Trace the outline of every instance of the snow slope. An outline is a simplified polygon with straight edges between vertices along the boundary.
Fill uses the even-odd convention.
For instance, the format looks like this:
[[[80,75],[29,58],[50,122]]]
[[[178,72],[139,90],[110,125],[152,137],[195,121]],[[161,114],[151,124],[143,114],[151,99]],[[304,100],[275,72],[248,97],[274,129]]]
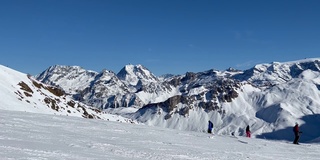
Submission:
[[[290,142],[280,141],[269,141],[267,140],[242,137],[234,137],[218,135],[209,135],[205,133],[174,130],[156,127],[91,119],[85,119],[73,117],[40,114],[23,112],[0,110],[0,154],[1,160],[23,160],[27,159],[38,160],[124,160],[211,160],[272,160],[302,160],[300,159],[315,160],[320,159],[320,145],[316,144],[307,144],[295,145]]]

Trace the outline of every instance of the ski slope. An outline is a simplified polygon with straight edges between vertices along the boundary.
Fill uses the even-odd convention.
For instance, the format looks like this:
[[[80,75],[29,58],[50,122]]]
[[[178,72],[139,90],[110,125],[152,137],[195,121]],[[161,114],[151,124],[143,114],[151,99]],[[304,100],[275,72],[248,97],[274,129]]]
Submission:
[[[311,160],[320,159],[320,144],[308,144],[294,145],[290,142],[280,141],[272,141],[260,139],[241,137],[236,137],[217,135],[210,136],[206,133],[175,130],[142,125],[116,122],[67,116],[62,116],[14,111],[0,110],[0,154],[1,160],[92,160],[138,160],[142,159],[153,160],[233,160],[250,160],[283,160],[306,159]]]

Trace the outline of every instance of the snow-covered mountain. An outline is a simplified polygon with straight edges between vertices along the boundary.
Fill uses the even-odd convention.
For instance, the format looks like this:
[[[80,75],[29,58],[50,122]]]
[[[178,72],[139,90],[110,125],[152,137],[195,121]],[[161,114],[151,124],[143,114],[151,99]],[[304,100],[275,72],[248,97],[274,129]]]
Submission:
[[[55,86],[58,86],[64,89],[67,93],[72,94],[77,94],[81,91],[86,89],[87,86],[90,86],[91,83],[98,74],[98,73],[94,71],[86,70],[78,66],[66,66],[56,65],[50,67],[39,75],[38,74],[37,79],[41,80],[44,83]]]
[[[130,122],[134,121],[122,117],[104,113],[96,108],[91,107],[81,102],[74,100],[71,96],[67,94],[62,90],[56,87],[42,83],[38,81],[31,76],[0,65],[0,99],[1,97],[0,109],[16,111],[24,111],[38,113],[52,114],[59,115],[72,116],[95,119],[101,119],[115,121]],[[61,72],[69,72],[60,68]],[[80,79],[83,77],[75,77],[75,79]],[[84,75],[86,75],[85,72],[80,72]],[[69,77],[73,76],[69,73]],[[69,79],[73,80],[72,78]],[[67,84],[64,85],[68,86]]]
[[[248,70],[247,70],[242,74],[236,75],[235,78],[244,81],[248,81],[258,86],[275,85],[287,82],[293,79],[294,78],[299,78],[299,77],[304,71],[308,70],[316,72],[320,72],[320,59],[319,59],[313,58],[315,59],[306,59],[297,61],[287,62],[283,63],[275,62],[268,64],[259,64]]]
[[[243,135],[246,126],[250,124],[253,137],[283,140],[292,140],[292,127],[297,121],[304,132],[301,138],[301,142],[310,142],[320,138],[319,124],[320,120],[320,72],[319,65],[320,59],[314,58],[282,63],[276,62],[268,64],[259,64],[250,69],[243,71],[236,70],[231,68],[224,71],[210,70],[196,73],[188,72],[183,75],[168,76],[159,78],[155,76],[147,69],[141,65],[127,65],[117,74],[111,71],[105,70],[99,72],[87,71],[77,66],[53,66],[36,77],[39,81],[56,86],[80,102],[106,111],[110,113],[119,114],[146,124],[182,130],[197,131],[205,132],[208,120],[213,121],[215,133],[228,135],[232,133],[236,135]]]
[[[292,127],[296,121],[301,125],[301,130],[305,131],[300,141],[311,141],[316,138],[320,137],[320,130],[319,126],[320,118],[320,82],[319,59],[308,59],[299,61],[283,63],[276,62],[269,64],[261,64],[243,72],[234,70],[222,71],[218,71],[210,70],[205,72],[193,73],[188,73],[182,76],[169,79],[170,82],[180,90],[181,94],[173,97],[163,102],[146,105],[135,113],[134,117],[140,121],[150,125],[154,125],[184,130],[190,130],[205,131],[208,119],[213,121],[216,133],[223,134],[230,134],[233,132],[237,135],[243,135],[245,126],[250,125],[254,136],[262,138],[288,140],[292,140]]]
[[[135,93],[140,100],[142,100],[144,106],[145,105],[154,102],[160,102],[165,100],[169,98],[174,95],[179,94],[176,89],[166,82],[162,81],[151,72],[145,67],[141,65],[133,65],[129,64],[131,65],[127,65],[122,69],[120,71],[117,75],[122,81],[124,83],[128,86],[131,93]]]
[[[157,77],[152,74],[148,69],[141,65],[134,65],[131,64],[127,65],[123,68],[120,71],[117,75],[118,78],[120,79],[129,86],[138,87],[137,89],[139,89],[143,84],[148,83],[155,82],[159,81]]]
[[[103,109],[111,108],[128,107],[134,106],[138,108],[149,103],[163,101],[173,95],[177,94],[177,91],[170,85],[166,82],[161,81],[146,68],[141,65],[126,65],[117,75],[112,71],[104,70],[99,73],[92,71],[87,71],[78,66],[58,66],[56,65],[49,68],[36,77],[38,80],[44,83],[54,85],[61,88],[69,94],[73,95],[75,99],[80,101],[88,105]]]

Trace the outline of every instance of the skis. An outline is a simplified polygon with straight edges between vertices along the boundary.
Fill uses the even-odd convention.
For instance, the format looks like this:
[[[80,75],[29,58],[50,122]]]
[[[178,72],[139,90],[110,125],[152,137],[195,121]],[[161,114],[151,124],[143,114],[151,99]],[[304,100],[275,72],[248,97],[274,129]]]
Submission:
[[[244,144],[248,144],[248,142],[240,140],[237,141]]]

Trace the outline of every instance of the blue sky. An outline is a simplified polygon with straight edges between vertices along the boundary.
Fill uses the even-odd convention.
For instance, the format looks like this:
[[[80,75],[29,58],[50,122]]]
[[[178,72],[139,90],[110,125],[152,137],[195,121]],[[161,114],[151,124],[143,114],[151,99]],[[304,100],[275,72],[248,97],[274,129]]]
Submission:
[[[247,69],[259,63],[282,62],[308,58],[315,58],[320,57],[320,0],[179,0],[1,0],[0,5],[0,64],[25,73],[38,74],[52,65],[75,65],[98,72],[104,69],[111,70],[117,73],[125,64],[142,64],[157,76],[167,73],[182,74],[189,71],[196,72],[212,69],[224,70],[230,67],[238,69]]]

